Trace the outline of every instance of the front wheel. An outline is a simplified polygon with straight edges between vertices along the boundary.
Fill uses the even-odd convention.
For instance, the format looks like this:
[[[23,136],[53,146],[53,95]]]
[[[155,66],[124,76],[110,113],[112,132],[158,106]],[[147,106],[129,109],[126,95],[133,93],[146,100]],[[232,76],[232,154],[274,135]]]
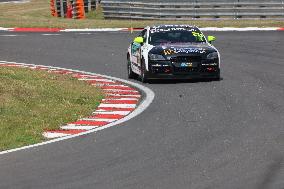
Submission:
[[[131,79],[135,79],[136,78],[136,74],[132,71],[131,64],[129,56],[127,58],[127,68],[128,78]]]
[[[220,81],[221,79],[221,75],[220,71],[219,71],[216,78],[215,79],[216,81]]]
[[[142,83],[146,83],[150,80],[148,78],[146,69],[144,60],[142,58],[141,67],[141,77],[140,75],[141,81]]]

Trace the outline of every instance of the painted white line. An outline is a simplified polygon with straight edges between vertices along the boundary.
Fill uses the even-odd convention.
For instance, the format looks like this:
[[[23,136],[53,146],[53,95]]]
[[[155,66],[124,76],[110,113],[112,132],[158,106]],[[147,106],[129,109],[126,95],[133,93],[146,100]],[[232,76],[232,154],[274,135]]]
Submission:
[[[133,92],[134,91],[138,91],[128,86],[124,85],[120,86],[122,85],[108,85],[110,86],[105,86],[101,88],[104,90],[110,90],[125,91],[129,91]]]
[[[44,132],[43,135],[45,138],[49,138],[49,139],[61,137],[70,136],[71,134],[58,133],[52,132]]]
[[[76,33],[79,35],[90,35],[94,33],[92,33]]]
[[[6,28],[0,27],[0,31],[8,31],[12,29],[15,29],[13,28]]]
[[[102,79],[96,78],[98,79],[94,78],[81,78],[77,80],[87,81],[91,81],[102,82],[108,82],[115,83],[115,81],[106,79]]]
[[[120,84],[114,84],[109,86],[110,87],[119,87],[130,88],[126,85]]]
[[[135,108],[136,106],[136,104],[105,104],[103,103],[99,105],[98,108],[106,107],[117,108]]]
[[[59,70],[58,69],[50,67],[49,68],[48,72],[51,72]]]
[[[42,34],[40,35],[47,36],[58,36],[63,34]]]
[[[26,66],[29,67],[31,69],[35,69],[44,70],[48,70],[50,68],[46,67],[38,67],[34,66],[32,67]]]
[[[98,114],[103,114],[114,115],[112,114],[117,115],[127,115],[132,111],[108,111],[98,110],[92,113],[95,115]]]
[[[70,124],[70,125],[61,126],[60,128],[66,130],[75,130],[73,129],[78,130],[89,130],[98,128],[98,126],[91,126],[85,125],[87,126],[83,125],[74,125]]]
[[[274,27],[263,28],[255,27],[247,27],[243,28],[227,27],[220,28],[214,27],[203,27],[205,28],[200,28],[201,31],[274,31],[280,28]]]
[[[14,37],[23,36],[25,35],[0,35],[0,37]]]
[[[95,132],[96,132],[109,128],[125,122],[137,116],[147,109],[150,105],[154,99],[155,95],[153,91],[150,89],[144,86],[134,82],[114,77],[100,74],[98,74],[87,72],[76,70],[60,68],[61,67],[54,67],[52,68],[68,70],[75,72],[81,72],[79,73],[100,76],[110,79],[122,82],[137,88],[145,93],[145,97],[141,102],[137,108],[135,110],[125,117],[119,120],[97,128],[84,132],[81,133],[68,136],[59,138],[44,142],[36,144],[13,149],[0,152],[0,155],[18,151],[32,148],[48,144],[61,141],[72,138],[80,136],[89,134]],[[15,63],[17,62],[0,61],[0,63],[5,64]],[[29,66],[37,66],[34,65],[22,63],[21,64]],[[38,66],[41,66],[46,67],[42,65],[36,65]]]
[[[119,120],[117,119],[109,119],[95,118],[83,118],[79,120],[92,121],[106,122],[110,122],[108,123]]]
[[[125,92],[138,93],[136,94],[140,93],[138,91],[133,89],[134,90],[130,90],[116,89],[101,89],[104,91],[108,93],[115,92]]]
[[[135,101],[133,100],[138,101],[140,100],[135,97],[131,98],[127,97],[129,98],[112,98],[102,99],[102,101],[106,101],[113,100],[120,101],[131,100]]]
[[[112,98],[112,96],[119,97],[131,97],[129,96],[139,98],[142,96],[138,94],[137,95],[135,94],[119,94],[113,93],[115,94],[109,93],[108,92],[107,96],[111,96]]]

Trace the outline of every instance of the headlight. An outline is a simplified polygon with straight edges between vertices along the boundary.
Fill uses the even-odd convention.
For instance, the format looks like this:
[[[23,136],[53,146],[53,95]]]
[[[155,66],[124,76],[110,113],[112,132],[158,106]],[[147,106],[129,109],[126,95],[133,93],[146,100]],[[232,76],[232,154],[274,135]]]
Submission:
[[[216,52],[212,52],[214,53],[210,53],[207,55],[207,59],[214,59],[218,58],[218,53]]]
[[[166,60],[164,56],[159,54],[149,54],[150,61],[151,60]]]

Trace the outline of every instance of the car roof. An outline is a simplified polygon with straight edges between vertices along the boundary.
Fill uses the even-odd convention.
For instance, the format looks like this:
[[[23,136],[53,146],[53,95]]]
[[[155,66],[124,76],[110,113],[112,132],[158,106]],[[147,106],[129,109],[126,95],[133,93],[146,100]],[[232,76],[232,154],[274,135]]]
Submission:
[[[159,28],[163,29],[170,28],[183,28],[194,29],[198,29],[198,28],[197,26],[182,24],[173,24],[171,25],[156,25],[145,27],[148,28],[152,29],[155,28]]]
[[[147,31],[148,29],[151,34],[156,33],[172,31],[190,31],[194,32],[193,31],[197,32],[201,31],[198,28],[198,27],[190,25],[156,25],[152,26],[149,26],[145,28]]]

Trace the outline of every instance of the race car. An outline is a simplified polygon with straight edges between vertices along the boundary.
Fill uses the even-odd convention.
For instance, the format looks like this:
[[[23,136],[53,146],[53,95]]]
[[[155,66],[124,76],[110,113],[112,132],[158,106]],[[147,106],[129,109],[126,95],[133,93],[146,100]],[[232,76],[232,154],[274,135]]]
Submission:
[[[153,79],[198,79],[203,78],[219,80],[220,78],[220,54],[216,48],[211,44],[216,38],[212,36],[205,37],[198,27],[187,25],[158,25],[156,26],[149,26],[145,27],[129,46],[127,53],[127,64],[128,78],[132,79],[139,77],[143,83]]]

